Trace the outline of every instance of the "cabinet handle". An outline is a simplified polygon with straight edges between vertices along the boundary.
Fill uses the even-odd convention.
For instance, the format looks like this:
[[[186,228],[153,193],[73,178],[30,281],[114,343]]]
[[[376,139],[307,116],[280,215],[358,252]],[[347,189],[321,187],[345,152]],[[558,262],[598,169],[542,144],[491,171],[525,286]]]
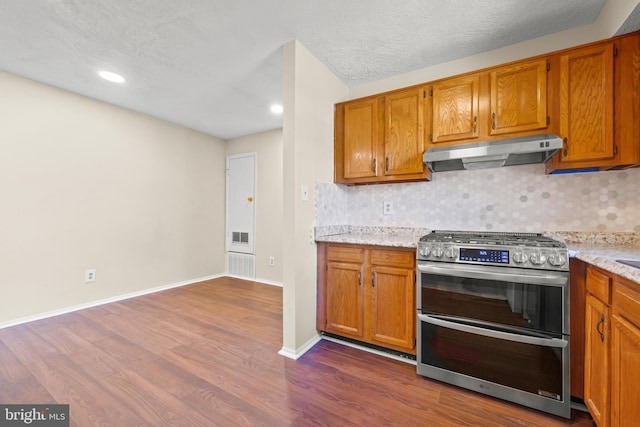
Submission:
[[[371,279],[372,277],[372,287],[375,287],[375,272],[372,272]]]
[[[387,156],[385,159],[385,171],[388,172],[389,170],[389,159]]]
[[[362,274],[360,270],[358,273],[358,285],[361,286],[362,284]]]
[[[372,164],[373,169],[373,173],[376,174],[377,159],[375,158],[374,157]]]
[[[604,314],[602,314],[601,317],[596,326],[596,329],[600,336],[601,342],[604,342],[604,334],[601,330],[600,328],[603,323],[604,323],[605,319]]]
[[[565,137],[563,139],[563,145],[564,147],[563,154],[565,158],[568,154],[568,139],[569,138]]]
[[[496,130],[496,115],[494,111],[492,114],[492,129]]]

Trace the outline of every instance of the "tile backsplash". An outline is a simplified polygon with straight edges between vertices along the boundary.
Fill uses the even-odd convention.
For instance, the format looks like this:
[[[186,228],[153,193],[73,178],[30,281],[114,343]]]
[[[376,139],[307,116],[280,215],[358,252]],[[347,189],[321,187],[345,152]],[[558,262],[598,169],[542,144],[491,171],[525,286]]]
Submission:
[[[316,182],[316,226],[323,226],[347,224],[357,226],[398,226],[440,229],[541,232],[546,231],[593,231],[640,232],[640,169],[552,175],[544,175],[544,165],[537,164],[488,169],[434,173],[431,182],[350,186]],[[383,215],[384,202],[391,202],[393,214]]]

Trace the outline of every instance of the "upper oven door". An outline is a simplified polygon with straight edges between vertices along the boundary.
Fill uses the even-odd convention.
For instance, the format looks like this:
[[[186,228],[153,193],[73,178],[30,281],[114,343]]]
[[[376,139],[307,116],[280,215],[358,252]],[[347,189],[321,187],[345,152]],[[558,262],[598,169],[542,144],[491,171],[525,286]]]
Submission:
[[[498,329],[517,331],[539,331],[554,335],[568,334],[568,288],[568,273],[481,265],[466,265],[418,261],[417,294],[417,306],[419,313],[444,320]]]

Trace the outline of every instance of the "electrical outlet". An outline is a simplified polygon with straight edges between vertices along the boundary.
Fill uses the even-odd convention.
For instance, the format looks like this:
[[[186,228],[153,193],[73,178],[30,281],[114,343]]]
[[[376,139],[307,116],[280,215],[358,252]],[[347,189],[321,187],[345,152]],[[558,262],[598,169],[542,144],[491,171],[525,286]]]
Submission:
[[[269,259],[269,265],[271,266],[275,266],[275,258],[274,256],[270,256]]]
[[[96,280],[96,270],[94,269],[90,269],[85,271],[85,283],[89,283],[97,281]]]
[[[385,215],[389,215],[394,214],[394,207],[392,202],[390,201],[384,201],[383,204],[383,214]]]

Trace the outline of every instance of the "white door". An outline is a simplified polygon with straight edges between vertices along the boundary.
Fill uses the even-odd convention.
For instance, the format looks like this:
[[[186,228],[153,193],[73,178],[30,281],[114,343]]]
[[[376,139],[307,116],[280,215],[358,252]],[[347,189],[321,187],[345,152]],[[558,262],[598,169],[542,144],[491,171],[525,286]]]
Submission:
[[[251,153],[228,156],[226,162],[226,243],[227,251],[249,254],[254,254],[255,214],[255,175],[256,153]]]

